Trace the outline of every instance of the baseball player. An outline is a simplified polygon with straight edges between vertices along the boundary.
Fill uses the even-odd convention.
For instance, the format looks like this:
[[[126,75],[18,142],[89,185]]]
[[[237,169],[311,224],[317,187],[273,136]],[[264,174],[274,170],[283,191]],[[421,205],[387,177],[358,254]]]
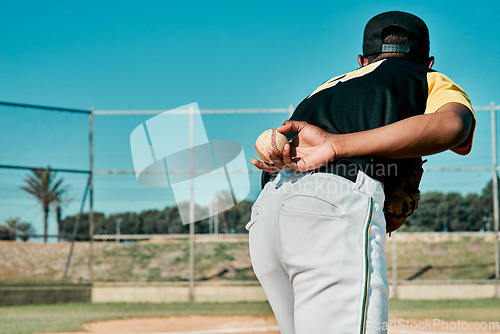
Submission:
[[[429,36],[427,26],[420,18],[408,13],[394,11],[380,14],[370,20],[364,29],[363,55],[358,56],[359,69],[326,81],[302,101],[289,120],[276,130],[295,137],[285,146],[282,158],[270,151],[274,163],[270,164],[254,159],[252,163],[263,171],[264,188],[252,208],[251,220],[247,225],[253,269],[267,295],[282,334],[385,333],[384,324],[388,317],[388,282],[385,254],[386,224],[384,216],[385,187],[389,188],[392,181],[409,172],[416,159],[450,149],[463,156],[471,150],[475,119],[469,98],[462,89],[446,76],[431,69],[435,59],[429,56]]]

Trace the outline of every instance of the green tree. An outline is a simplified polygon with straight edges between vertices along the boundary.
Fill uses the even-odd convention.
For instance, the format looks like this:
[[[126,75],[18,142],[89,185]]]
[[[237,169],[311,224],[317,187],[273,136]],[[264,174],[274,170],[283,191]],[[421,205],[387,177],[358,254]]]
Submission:
[[[50,205],[58,201],[58,200],[66,190],[62,184],[64,179],[56,179],[56,173],[52,171],[50,167],[46,169],[31,169],[31,174],[26,176],[25,180],[26,184],[22,189],[36,198],[41,204],[44,216],[44,242],[47,242],[48,218]]]
[[[10,240],[16,240],[18,233],[18,228],[20,223],[21,223],[19,218],[8,218],[4,224],[4,225],[8,232],[10,237]]]
[[[173,231],[173,233],[189,233],[189,224],[184,225],[181,218],[179,211],[189,212],[190,202],[183,202],[179,203],[177,207],[175,206],[169,208],[169,213],[168,222],[169,226]],[[204,219],[199,221],[195,222],[195,233],[207,233],[208,229],[208,219]],[[208,216],[208,208],[199,205],[195,203],[194,206],[195,217],[198,216]]]
[[[30,238],[37,234],[37,230],[36,229],[31,223],[21,222],[18,226],[18,235],[25,243]]]
[[[10,240],[14,241],[19,237],[21,240],[26,241],[31,237],[35,235],[36,231],[35,227],[28,223],[20,221],[20,218],[8,218],[5,222],[0,228],[0,240]]]
[[[82,213],[76,232],[75,240],[80,241],[89,241],[89,213]],[[78,215],[68,216],[62,220],[61,225],[61,239],[71,240]],[[102,233],[103,227],[106,223],[106,219],[104,213],[94,212],[93,217],[94,230],[96,234]]]
[[[415,212],[415,213],[408,218],[405,224],[401,227],[400,231],[431,231],[442,230],[442,225],[438,227],[436,223],[438,216],[438,206],[443,200],[444,195],[439,192],[430,192],[428,193],[422,194],[422,197],[419,203],[419,208]]]
[[[245,225],[247,224],[250,219],[251,209],[253,202],[247,201],[242,201],[230,209],[224,212],[224,219],[228,227],[229,233],[246,233]]]
[[[6,226],[2,225],[1,227],[0,225],[0,240],[8,241],[12,241],[16,239],[12,236],[12,235],[9,230]]]
[[[63,206],[71,201],[71,200],[67,195],[67,188],[63,188],[65,189],[61,189],[53,204],[55,209],[57,226],[57,241],[59,242],[61,239],[61,235],[63,231],[62,228],[62,210]]]
[[[211,204],[213,208],[218,214],[219,224],[222,228],[223,233],[230,233],[230,209],[226,210],[226,208],[234,203],[233,197],[230,191],[221,191],[215,195],[215,200]]]
[[[493,208],[492,181],[490,181],[483,189],[480,195],[471,193],[464,196],[457,193],[446,193],[434,192],[424,193],[420,202],[418,210],[410,217],[400,231],[442,231],[446,229],[449,231],[479,231],[493,228]]]
[[[479,204],[484,212],[483,211],[483,215],[486,217],[493,218],[493,183],[491,179],[483,189],[480,198]],[[498,183],[500,189],[500,179]],[[499,188],[499,192],[500,194],[500,190]]]
[[[177,205],[160,210],[148,210],[138,213],[129,212],[113,214],[107,217],[102,213],[94,212],[94,228],[95,234],[116,234],[117,223],[120,222],[120,234],[185,234],[189,233],[189,224],[183,225]],[[224,211],[224,217],[219,216],[219,219],[224,219],[226,225],[222,232],[229,233],[233,232],[240,233],[246,233],[245,226],[250,218],[250,210],[253,203],[248,201],[242,201],[237,205],[228,210]],[[89,222],[88,217],[88,213],[84,213],[81,217],[77,232],[78,235],[77,240],[88,240]],[[63,238],[69,239],[76,222],[77,215],[66,217],[62,222],[61,227]],[[204,219],[196,222],[196,233],[209,233],[209,228],[208,219]],[[208,209],[195,204],[195,213],[202,215],[208,214]],[[181,209],[188,210],[189,202],[179,204]]]

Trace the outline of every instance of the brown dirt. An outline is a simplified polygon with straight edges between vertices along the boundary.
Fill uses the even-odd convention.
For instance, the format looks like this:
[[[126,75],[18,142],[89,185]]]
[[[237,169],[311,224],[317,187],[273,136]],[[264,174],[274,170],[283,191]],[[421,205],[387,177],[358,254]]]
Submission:
[[[261,333],[274,334],[280,334],[274,316],[181,316],[160,318],[162,317],[147,318],[127,319],[95,322],[83,325],[86,331],[82,332],[58,333],[57,334],[121,334],[125,333],[130,334],[152,333],[157,334],[179,334],[183,333],[188,334],[225,334],[229,333],[248,334],[257,334]],[[395,323],[389,329],[389,334],[404,334],[413,333],[417,334],[428,333],[438,334],[461,333],[471,333],[474,329],[474,323],[470,322],[448,322],[447,324],[425,325],[434,323],[432,319],[424,320],[406,320],[399,324],[400,319],[392,319],[388,321]],[[494,334],[500,334],[500,329],[493,330],[477,330],[473,333]],[[57,333],[45,333],[48,334],[55,334]]]
[[[260,333],[275,334],[279,334],[274,316],[259,317],[255,316],[179,316],[181,317],[149,318],[144,318],[104,321],[94,322],[83,325],[85,332],[58,333],[56,334],[121,334],[125,333],[129,334],[152,333],[160,334],[161,333],[174,333],[178,334],[183,333],[198,333],[209,334],[228,333],[255,334]]]

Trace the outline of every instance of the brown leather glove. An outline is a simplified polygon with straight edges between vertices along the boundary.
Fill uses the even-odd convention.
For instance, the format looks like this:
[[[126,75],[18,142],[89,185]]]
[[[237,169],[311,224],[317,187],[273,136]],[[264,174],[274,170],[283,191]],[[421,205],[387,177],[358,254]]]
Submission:
[[[386,198],[384,208],[384,212],[386,220],[386,232],[389,233],[394,231],[401,227],[409,216],[413,214],[418,207],[418,203],[420,199],[419,185],[423,174],[423,169],[422,165],[426,162],[419,158],[416,164],[410,175],[404,178],[398,183],[389,188],[386,192]]]

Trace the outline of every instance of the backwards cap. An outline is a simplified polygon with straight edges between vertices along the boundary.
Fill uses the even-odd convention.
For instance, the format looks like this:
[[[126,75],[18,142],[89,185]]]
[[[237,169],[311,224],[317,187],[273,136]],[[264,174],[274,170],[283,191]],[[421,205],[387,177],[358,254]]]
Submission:
[[[367,56],[381,53],[408,53],[420,57],[429,57],[429,34],[428,29],[424,21],[414,15],[408,13],[397,11],[393,11],[380,14],[372,18],[365,27],[363,43],[363,56]],[[398,27],[404,29],[407,33],[408,37],[408,41],[406,45],[394,44],[383,44],[383,31],[390,27]]]

